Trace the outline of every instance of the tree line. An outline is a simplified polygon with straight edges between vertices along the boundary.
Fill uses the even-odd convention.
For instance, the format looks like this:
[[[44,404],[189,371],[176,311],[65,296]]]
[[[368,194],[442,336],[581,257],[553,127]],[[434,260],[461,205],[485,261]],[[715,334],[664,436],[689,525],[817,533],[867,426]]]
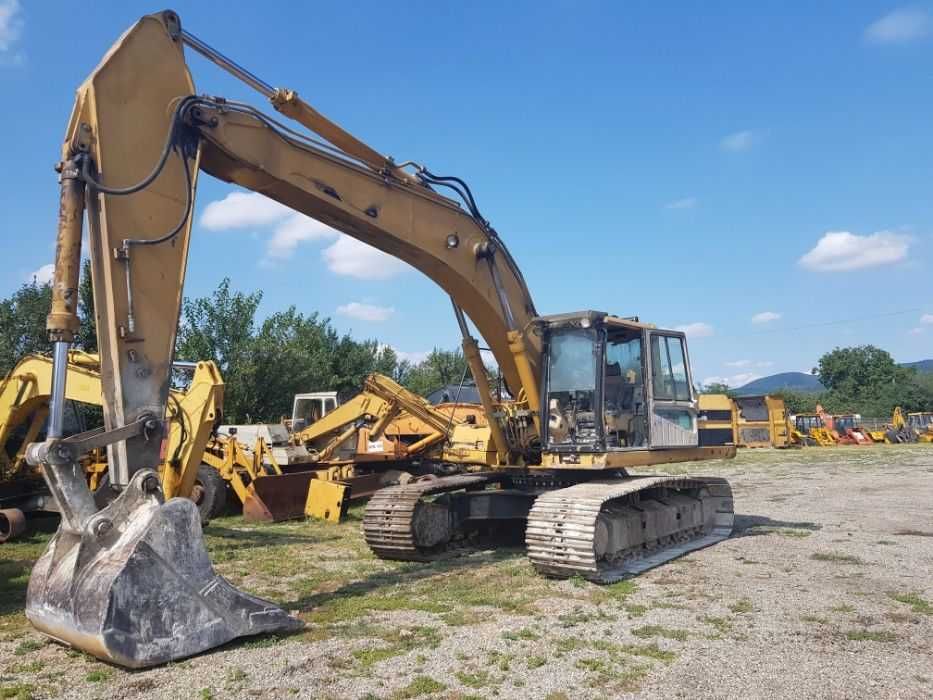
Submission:
[[[461,351],[435,348],[424,360],[415,364],[399,358],[394,350],[375,339],[357,340],[336,330],[328,318],[299,312],[293,305],[262,320],[256,319],[263,292],[244,293],[231,289],[230,280],[225,278],[210,296],[184,299],[176,343],[176,358],[184,360],[215,360],[225,381],[224,400],[225,422],[274,422],[291,413],[292,397],[297,393],[321,390],[335,390],[345,399],[359,391],[365,377],[374,371],[391,377],[422,396],[446,384],[460,383],[467,365]],[[51,303],[51,285],[34,282],[26,284],[0,303],[0,371],[5,375],[27,353],[51,353],[44,322]],[[79,295],[81,330],[74,344],[77,349],[96,353],[97,343],[89,265],[85,263]]]
[[[820,392],[779,391],[773,394],[783,397],[789,413],[813,413],[818,402],[830,414],[857,413],[866,418],[889,419],[897,405],[907,412],[922,411],[933,411],[933,374],[918,372],[915,368],[899,366],[887,351],[872,345],[863,345],[854,347],[836,348],[821,357],[811,373],[818,377],[825,390]],[[704,393],[731,393],[731,389],[722,383],[703,387]]]
[[[231,289],[230,280],[225,278],[210,296],[184,299],[176,344],[176,357],[185,360],[212,359],[218,364],[225,382],[225,420],[229,422],[273,422],[290,413],[293,394],[310,391],[336,390],[344,399],[358,392],[366,375],[376,372],[388,375],[415,393],[425,395],[442,386],[470,378],[461,350],[434,349],[423,361],[414,364],[398,357],[394,350],[375,339],[359,340],[337,332],[329,319],[316,313],[303,314],[293,306],[260,320],[256,319],[263,292],[244,293]],[[823,355],[812,371],[827,389],[819,393],[780,391],[791,413],[813,412],[818,401],[830,413],[859,413],[865,417],[886,418],[897,405],[908,411],[933,411],[933,375],[897,365],[889,353],[871,345],[836,349]],[[32,352],[47,353],[51,351],[44,324],[51,302],[51,285],[31,282],[0,302],[0,370],[4,375],[25,355]],[[74,347],[95,353],[97,342],[90,271],[86,260],[79,292],[79,314],[82,324]],[[731,393],[729,386],[718,384],[703,387],[704,393]]]

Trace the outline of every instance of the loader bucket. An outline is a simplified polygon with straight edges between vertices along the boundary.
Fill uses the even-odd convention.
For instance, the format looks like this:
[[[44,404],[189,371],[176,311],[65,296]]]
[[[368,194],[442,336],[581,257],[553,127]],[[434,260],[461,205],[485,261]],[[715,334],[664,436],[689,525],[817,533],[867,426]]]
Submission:
[[[198,511],[193,502],[179,497],[163,503],[155,471],[143,470],[135,474],[127,488],[111,504],[94,515],[78,536],[61,526],[34,567],[27,591],[26,616],[36,628],[53,638],[109,662],[132,668],[148,667],[197,654],[242,636],[299,629],[303,624],[269,602],[241,592],[214,571],[204,544]]]
[[[277,522],[287,520],[304,518],[310,481],[316,476],[314,471],[305,471],[257,478],[252,481],[247,488],[247,497],[243,504],[244,520],[251,522]]]

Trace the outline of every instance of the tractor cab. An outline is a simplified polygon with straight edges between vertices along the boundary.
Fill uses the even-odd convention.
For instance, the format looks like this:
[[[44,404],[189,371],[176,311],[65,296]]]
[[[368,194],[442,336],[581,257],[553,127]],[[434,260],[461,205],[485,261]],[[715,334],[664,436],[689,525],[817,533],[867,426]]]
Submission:
[[[541,317],[538,322],[542,334],[545,359],[542,394],[543,442],[547,451],[561,453],[600,453],[658,448],[698,447],[697,403],[692,381],[685,335],[681,332],[661,329],[638,322],[637,318],[621,318],[593,311]]]
[[[293,408],[291,420],[286,422],[290,432],[298,432],[319,420],[338,407],[338,398],[336,390],[295,394],[293,402]]]

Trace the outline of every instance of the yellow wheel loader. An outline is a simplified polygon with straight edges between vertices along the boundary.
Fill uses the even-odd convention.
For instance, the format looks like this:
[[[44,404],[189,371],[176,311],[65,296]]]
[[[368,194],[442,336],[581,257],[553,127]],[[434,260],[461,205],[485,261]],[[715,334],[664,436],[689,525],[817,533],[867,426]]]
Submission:
[[[44,484],[40,470],[25,461],[25,449],[40,435],[48,416],[53,370],[52,358],[34,353],[23,358],[0,383],[0,543],[25,532],[27,512],[56,512],[57,507]],[[198,505],[203,523],[217,513],[205,507],[207,498],[216,498],[214,479],[207,466],[201,466],[201,453],[221,412],[223,384],[214,362],[175,363],[176,368],[183,365],[193,373],[185,391],[171,391],[165,416],[170,430],[165,443],[165,460],[158,466],[164,493],[191,498]],[[100,407],[102,399],[99,356],[71,350],[67,359],[65,400],[73,407],[76,403]],[[116,495],[108,485],[106,451],[99,449],[81,463],[97,504],[104,504]]]
[[[449,294],[495,449],[495,463],[482,472],[432,478],[379,490],[365,511],[364,534],[374,553],[391,559],[428,560],[482,537],[525,537],[529,559],[541,574],[609,583],[730,536],[734,517],[732,490],[724,478],[639,474],[638,468],[672,462],[733,457],[734,446],[698,447],[697,404],[684,333],[595,310],[540,316],[517,264],[497,231],[483,217],[467,183],[419,164],[389,159],[321,115],[292,90],[272,87],[184,29],[177,14],[168,11],[143,17],[119,39],[79,90],[62,146],[59,224],[52,306],[47,325],[56,350],[48,437],[26,449],[29,463],[40,466],[62,514],[61,527],[32,571],[25,614],[40,631],[113,663],[141,668],[202,652],[239,636],[298,628],[299,622],[271,603],[239,591],[214,572],[204,546],[196,508],[188,499],[165,499],[156,470],[199,171],[255,191],[409,263]],[[86,212],[101,352],[105,431],[63,439],[62,422],[67,352],[78,325],[76,311],[83,219]],[[246,103],[198,95],[186,63],[185,49],[201,54],[267,98],[276,118]],[[98,509],[84,479],[74,476],[81,453],[107,444],[110,482],[122,492],[108,507]],[[493,399],[470,321],[495,355],[510,401]]]

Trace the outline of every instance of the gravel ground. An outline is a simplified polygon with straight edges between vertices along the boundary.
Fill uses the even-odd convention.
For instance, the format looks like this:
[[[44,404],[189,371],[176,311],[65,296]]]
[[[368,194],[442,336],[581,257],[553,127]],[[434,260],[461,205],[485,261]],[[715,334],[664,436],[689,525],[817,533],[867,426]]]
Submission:
[[[513,698],[684,697],[931,697],[933,690],[933,445],[742,452],[735,461],[676,466],[675,470],[728,476],[735,491],[737,526],[733,538],[620,584],[602,588],[580,581],[551,581],[535,576],[518,550],[476,553],[429,566],[380,562],[368,555],[359,533],[359,510],[350,522],[335,527],[312,522],[248,528],[235,518],[219,520],[208,529],[208,545],[219,570],[237,584],[295,610],[307,623],[306,631],[287,638],[258,638],[159,669],[130,673],[46,642],[29,628],[20,610],[29,563],[42,549],[47,533],[0,550],[0,698],[321,698],[502,697]]]

